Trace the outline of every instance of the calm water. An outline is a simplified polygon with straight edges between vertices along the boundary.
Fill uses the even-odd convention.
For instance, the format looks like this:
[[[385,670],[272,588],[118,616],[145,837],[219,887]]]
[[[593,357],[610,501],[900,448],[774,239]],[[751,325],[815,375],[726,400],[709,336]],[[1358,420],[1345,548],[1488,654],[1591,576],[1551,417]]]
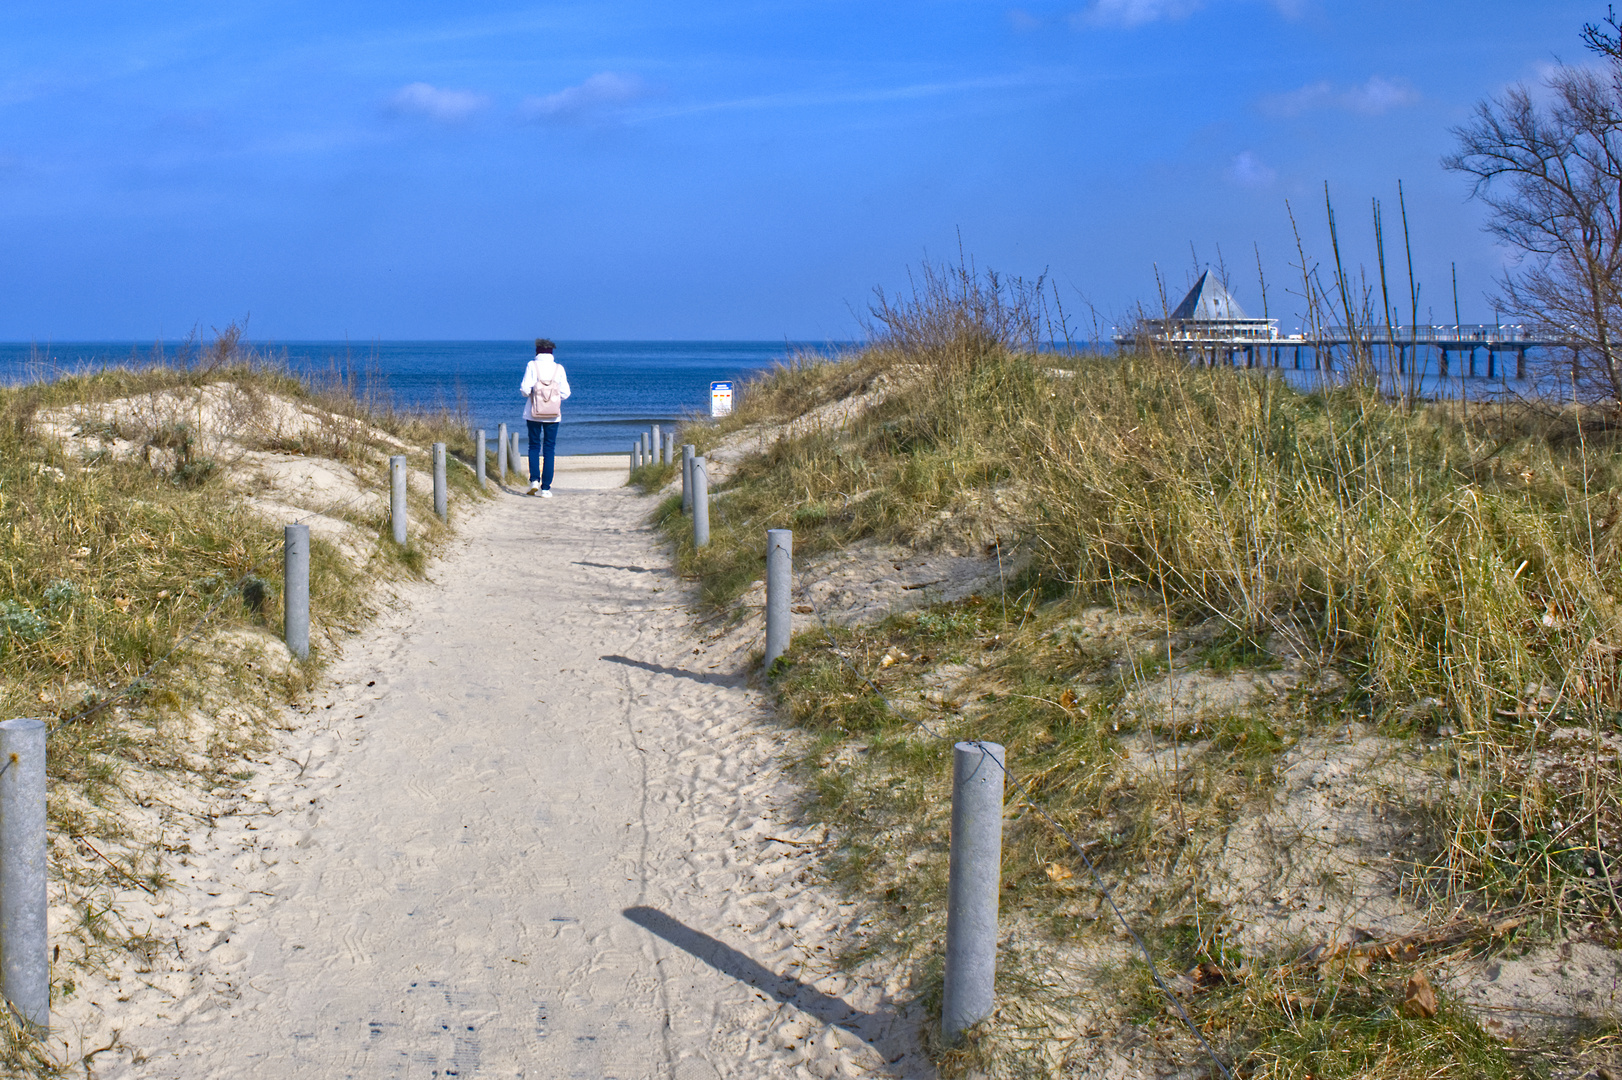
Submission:
[[[801,349],[833,354],[839,347],[832,343],[738,342],[564,342],[559,342],[556,356],[567,372],[573,394],[565,404],[557,451],[563,454],[623,452],[649,423],[667,423],[695,411],[708,411],[710,381],[742,379]],[[484,427],[493,439],[499,422],[523,433],[523,401],[517,390],[527,361],[532,358],[532,341],[394,341],[358,346],[340,342],[288,342],[257,346],[296,372],[319,379],[348,375],[362,391],[384,394],[400,409],[465,408],[472,428]],[[196,356],[181,349],[126,342],[37,344],[0,343],[0,379],[13,383],[87,368],[149,363],[162,354],[171,362],[195,362]]]
[[[651,423],[666,423],[708,408],[710,381],[743,379],[802,349],[833,356],[843,343],[732,342],[559,342],[557,356],[567,370],[573,394],[565,404],[558,448],[564,454],[625,452],[633,439]],[[382,395],[400,409],[460,409],[467,413],[471,428],[484,427],[492,438],[502,421],[521,434],[523,400],[516,391],[533,346],[528,341],[396,341],[357,346],[342,342],[295,342],[258,345],[273,360],[318,381],[341,376],[353,380],[360,392]],[[0,381],[15,382],[117,364],[147,364],[161,357],[176,363],[196,362],[195,352],[127,342],[41,344],[0,343]],[[1477,398],[1536,393],[1543,388],[1513,378],[1512,360],[1492,378],[1459,379],[1460,356],[1455,353],[1452,377],[1438,378],[1433,355],[1422,355],[1420,397]],[[1302,390],[1316,390],[1326,383],[1323,373],[1292,370],[1288,354],[1278,374]]]

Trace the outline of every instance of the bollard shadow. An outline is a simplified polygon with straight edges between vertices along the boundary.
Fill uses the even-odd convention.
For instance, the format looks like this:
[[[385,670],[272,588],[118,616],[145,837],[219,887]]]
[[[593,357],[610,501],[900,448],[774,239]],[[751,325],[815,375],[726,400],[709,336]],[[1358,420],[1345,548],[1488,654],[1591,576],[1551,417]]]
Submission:
[[[573,565],[596,568],[618,570],[636,573],[651,573],[655,571],[648,568],[632,565],[618,565],[576,560]]]
[[[783,1003],[789,1004],[829,1026],[837,1026],[855,1035],[882,1052],[876,1032],[886,1027],[892,1018],[860,1011],[838,998],[823,993],[811,985],[791,976],[777,974],[746,955],[703,932],[689,927],[655,908],[636,906],[622,911],[627,919],[722,973],[757,989]]]
[[[600,657],[601,660],[637,668],[654,673],[683,678],[701,683],[731,688],[747,686],[747,677],[695,672],[633,659],[622,655],[614,654]]]

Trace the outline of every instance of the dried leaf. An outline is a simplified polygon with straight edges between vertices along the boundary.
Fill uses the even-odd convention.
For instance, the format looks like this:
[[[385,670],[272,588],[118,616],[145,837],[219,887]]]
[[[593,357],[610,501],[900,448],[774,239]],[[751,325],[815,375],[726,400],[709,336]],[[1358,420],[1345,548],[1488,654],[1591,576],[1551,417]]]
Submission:
[[[1056,862],[1052,862],[1046,865],[1045,870],[1047,875],[1051,880],[1056,882],[1065,881],[1074,877],[1073,872],[1063,865]]]
[[[1059,704],[1064,708],[1069,709],[1074,707],[1077,700],[1073,690],[1066,688],[1059,698]]]
[[[1405,998],[1401,1010],[1404,1015],[1413,1018],[1426,1018],[1435,1017],[1437,1010],[1437,1002],[1434,991],[1423,972],[1416,972],[1407,982]]]

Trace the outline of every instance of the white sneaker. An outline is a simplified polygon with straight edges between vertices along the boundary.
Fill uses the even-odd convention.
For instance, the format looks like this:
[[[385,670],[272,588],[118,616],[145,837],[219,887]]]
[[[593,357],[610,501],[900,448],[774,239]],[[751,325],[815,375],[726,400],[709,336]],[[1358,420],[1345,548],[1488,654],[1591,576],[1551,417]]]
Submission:
[[[540,489],[540,481],[531,481],[529,488],[529,494],[532,495],[536,494]]]
[[[550,489],[545,489],[540,491],[540,496],[543,498],[552,498],[552,493]]]

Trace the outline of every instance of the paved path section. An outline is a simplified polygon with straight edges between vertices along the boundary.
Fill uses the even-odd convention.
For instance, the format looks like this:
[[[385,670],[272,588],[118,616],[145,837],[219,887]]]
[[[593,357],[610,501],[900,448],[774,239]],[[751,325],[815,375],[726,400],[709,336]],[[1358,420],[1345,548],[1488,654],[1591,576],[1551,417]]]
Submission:
[[[899,980],[856,979],[836,971],[830,952],[857,912],[815,885],[777,756],[782,741],[739,672],[711,668],[659,539],[644,523],[653,501],[618,488],[589,488],[614,472],[610,463],[560,472],[553,500],[505,494],[467,523],[467,537],[332,667],[330,693],[317,699],[283,753],[292,764],[257,795],[260,812],[216,829],[216,850],[195,857],[241,899],[212,913],[194,994],[124,1039],[136,1056],[114,1075],[149,1077],[493,1077],[674,1078],[930,1074],[914,1045],[915,1018],[898,1013]]]

